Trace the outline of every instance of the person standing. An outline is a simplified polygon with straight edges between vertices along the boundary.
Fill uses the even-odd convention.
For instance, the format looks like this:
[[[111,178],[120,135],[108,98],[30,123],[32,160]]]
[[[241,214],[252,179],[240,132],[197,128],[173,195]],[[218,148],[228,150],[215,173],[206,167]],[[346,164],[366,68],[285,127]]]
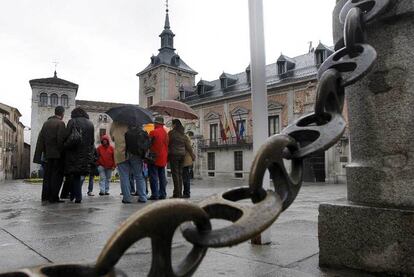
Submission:
[[[65,160],[65,174],[71,175],[72,185],[72,189],[70,195],[71,200],[75,199],[75,203],[81,203],[82,197],[82,191],[81,187],[82,183],[81,177],[89,175],[91,170],[91,165],[94,161],[94,125],[89,119],[88,114],[83,109],[78,107],[71,112],[71,117],[66,128],[67,132],[66,139],[64,145],[66,149]]]
[[[195,155],[192,147],[191,142],[188,136],[184,136],[186,137],[185,144],[185,151],[186,151],[183,164],[182,179],[183,177],[183,198],[190,198],[190,187],[191,173],[190,175],[191,168],[195,159]]]
[[[115,145],[115,154],[114,152],[115,163],[117,167],[120,178],[120,184],[122,196],[123,197],[122,202],[126,204],[131,202],[132,198],[130,194],[130,181],[129,183],[130,168],[125,149],[126,148],[125,139],[125,134],[128,129],[128,125],[123,123],[114,121],[111,126],[110,133],[111,138]]]
[[[183,171],[184,159],[186,152],[186,140],[188,139],[184,133],[184,128],[180,120],[176,119],[172,119],[172,130],[168,134],[169,138],[168,153],[168,158],[170,165],[173,181],[174,186],[172,198],[182,198],[182,194],[183,180],[182,175]]]
[[[59,193],[63,180],[62,156],[63,150],[63,144],[65,137],[65,124],[63,120],[65,109],[61,106],[57,106],[55,109],[55,115],[49,118],[43,125],[38,137],[33,162],[44,165],[44,173],[41,198],[41,202],[48,201],[51,203],[65,202],[59,199]]]
[[[97,147],[97,151],[98,161],[97,159],[98,170],[100,178],[99,182],[100,190],[99,195],[103,196],[104,195],[109,195],[109,189],[110,189],[109,185],[113,170],[114,170],[115,166],[114,147],[110,143],[110,139],[108,135],[104,135],[101,139],[101,144]]]
[[[167,164],[168,156],[168,135],[164,127],[164,122],[163,117],[156,117],[154,121],[154,130],[150,132],[149,137],[151,138],[152,144],[150,150],[150,154],[154,155],[155,159],[154,161],[148,161],[148,172],[150,181],[151,195],[150,200],[166,199],[166,189],[167,181],[166,177],[165,168]]]

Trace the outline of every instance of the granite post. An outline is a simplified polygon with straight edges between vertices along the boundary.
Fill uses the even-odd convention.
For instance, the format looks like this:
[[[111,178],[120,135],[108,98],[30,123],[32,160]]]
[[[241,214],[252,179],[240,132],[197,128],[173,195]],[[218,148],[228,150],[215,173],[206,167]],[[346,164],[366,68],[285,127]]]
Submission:
[[[350,142],[352,160],[347,169],[348,202],[332,204],[321,204],[319,208],[319,245],[320,249],[319,260],[320,266],[345,267],[375,272],[408,275],[414,275],[414,49],[414,0],[391,0],[389,9],[374,22],[367,25],[367,43],[373,46],[378,54],[378,59],[373,69],[365,78],[346,89],[346,99],[348,103]],[[346,0],[338,0],[333,14],[334,44],[343,36],[343,25],[339,24],[338,15]]]

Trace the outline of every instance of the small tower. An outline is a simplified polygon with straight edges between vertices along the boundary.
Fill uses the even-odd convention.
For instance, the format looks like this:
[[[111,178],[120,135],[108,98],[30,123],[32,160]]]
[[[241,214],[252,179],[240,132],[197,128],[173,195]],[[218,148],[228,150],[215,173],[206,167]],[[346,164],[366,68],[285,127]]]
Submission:
[[[195,76],[198,73],[188,66],[175,51],[174,44],[174,39],[175,35],[172,31],[170,25],[168,1],[166,3],[166,13],[165,17],[164,28],[162,32],[159,36],[161,39],[161,45],[156,56],[152,55],[150,64],[143,70],[136,74],[139,78],[139,105],[146,108],[161,100],[172,99],[179,99],[180,94],[179,91],[180,87],[193,87],[195,84]]]
[[[65,109],[65,114],[64,121],[66,122],[69,120],[71,111],[75,108],[75,100],[79,86],[76,84],[57,77],[57,73],[55,69],[54,76],[49,78],[34,79],[29,81],[32,91],[31,127],[31,139],[30,172],[37,172],[40,166],[32,163],[38,135],[41,129],[43,124],[49,117],[54,115],[54,110],[56,106],[63,106]]]

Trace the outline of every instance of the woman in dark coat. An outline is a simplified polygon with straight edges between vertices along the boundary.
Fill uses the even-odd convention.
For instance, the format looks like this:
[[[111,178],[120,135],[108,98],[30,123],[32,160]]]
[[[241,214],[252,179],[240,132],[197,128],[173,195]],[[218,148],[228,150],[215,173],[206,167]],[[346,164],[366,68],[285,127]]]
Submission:
[[[172,198],[182,198],[182,192],[183,180],[182,176],[184,160],[186,152],[186,146],[185,148],[187,138],[184,132],[184,128],[180,120],[176,119],[172,119],[172,130],[168,134],[169,138],[168,151],[168,158],[170,165],[173,181],[174,189]]]
[[[94,161],[94,125],[89,119],[88,115],[82,108],[75,108],[71,113],[71,118],[67,125],[67,135],[65,144],[66,148],[65,159],[65,175],[70,175],[72,183],[71,200],[75,199],[75,203],[81,203],[82,198],[81,181],[81,176],[85,176],[90,175],[91,165]],[[79,141],[73,145],[70,141],[72,137],[71,135],[75,128],[78,130],[81,136]]]

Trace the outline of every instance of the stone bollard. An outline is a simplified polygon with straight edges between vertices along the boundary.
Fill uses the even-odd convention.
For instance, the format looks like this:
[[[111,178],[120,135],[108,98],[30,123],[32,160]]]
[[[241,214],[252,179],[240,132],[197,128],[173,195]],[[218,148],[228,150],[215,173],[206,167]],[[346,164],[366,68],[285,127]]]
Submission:
[[[390,6],[386,13],[374,22],[366,26],[368,36],[366,41],[375,48],[378,54],[378,59],[372,71],[360,81],[346,89],[346,97],[348,105],[351,155],[352,159],[347,168],[348,201],[340,204],[322,204],[319,208],[319,262],[321,266],[354,268],[374,272],[414,275],[414,49],[414,0],[390,0]],[[339,24],[338,15],[346,0],[339,0],[333,14],[334,42],[338,41],[343,35],[343,25]]]

